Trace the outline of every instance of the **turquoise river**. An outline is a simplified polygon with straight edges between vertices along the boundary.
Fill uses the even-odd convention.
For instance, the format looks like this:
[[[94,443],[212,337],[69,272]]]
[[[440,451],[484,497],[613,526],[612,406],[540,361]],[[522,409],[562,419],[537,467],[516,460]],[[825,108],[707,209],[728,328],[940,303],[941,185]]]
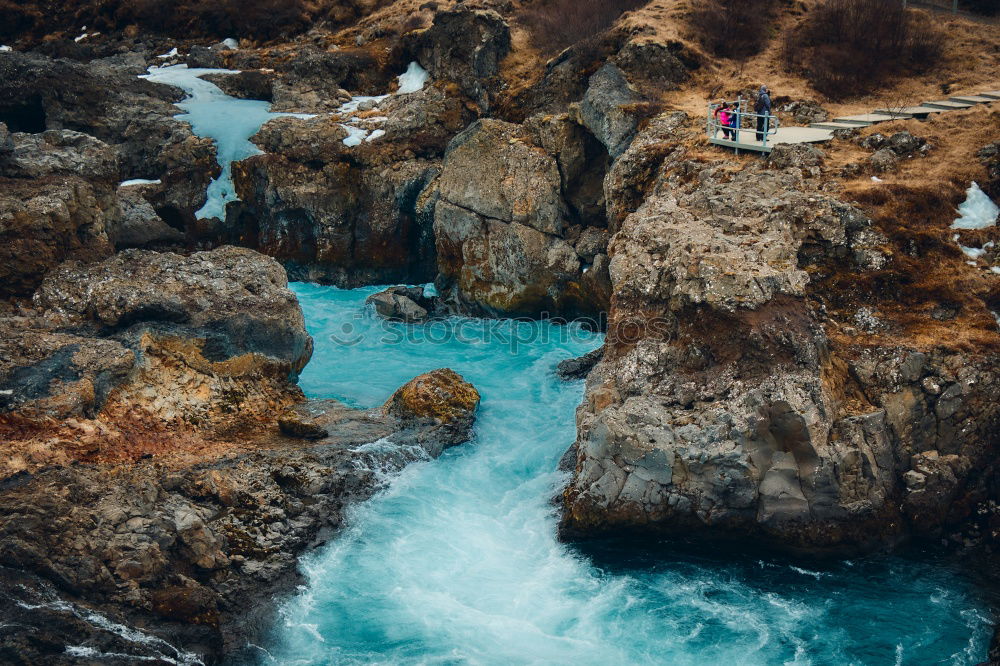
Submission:
[[[447,451],[441,459],[411,465],[377,496],[352,510],[348,527],[333,542],[302,560],[308,583],[283,605],[276,629],[261,651],[261,663],[291,665],[372,664],[484,665],[519,664],[975,664],[985,657],[990,631],[989,605],[976,584],[932,552],[821,563],[795,563],[729,548],[649,544],[644,549],[608,542],[578,547],[557,541],[557,507],[551,502],[567,478],[556,467],[574,437],[574,411],[583,394],[583,383],[563,383],[552,374],[556,362],[599,346],[600,337],[572,327],[465,319],[412,327],[381,322],[365,310],[364,298],[378,289],[347,290],[294,284],[317,348],[300,381],[309,397],[339,399],[361,407],[376,406],[413,376],[438,367],[451,367],[477,386],[483,398],[473,441]]]

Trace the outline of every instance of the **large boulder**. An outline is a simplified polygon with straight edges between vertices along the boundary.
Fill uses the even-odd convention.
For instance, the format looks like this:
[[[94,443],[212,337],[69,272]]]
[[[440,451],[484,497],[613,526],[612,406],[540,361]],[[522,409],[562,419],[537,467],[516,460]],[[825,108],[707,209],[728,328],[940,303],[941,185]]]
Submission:
[[[616,158],[626,150],[637,132],[640,119],[636,106],[646,99],[632,88],[620,68],[612,63],[607,63],[590,78],[589,86],[579,107],[580,116],[583,124],[603,143],[611,156]]]
[[[177,229],[168,225],[158,214],[143,194],[143,186],[127,186],[119,188],[118,195],[122,213],[120,218],[109,225],[107,231],[109,239],[117,250],[132,248],[153,248],[172,245],[182,245],[186,242],[184,233]]]
[[[284,271],[272,260],[245,249],[223,248],[186,257],[130,249],[100,263],[67,262],[48,274],[34,297],[34,306],[46,316],[4,320],[5,363],[0,369],[0,386],[6,391],[5,408],[26,415],[52,416],[87,415],[91,417],[112,404],[136,406],[164,421],[208,422],[215,418],[226,420],[229,407],[220,395],[244,401],[247,414],[290,399],[286,388],[310,358],[312,346],[294,295],[287,289]],[[158,384],[161,388],[150,393],[150,384]]]
[[[433,78],[453,81],[458,84],[464,94],[476,101],[484,113],[490,107],[490,95],[496,88],[499,82],[500,63],[510,50],[511,40],[509,27],[501,15],[492,10],[478,10],[460,6],[436,13],[432,26],[428,29],[408,34],[405,49]]]
[[[526,127],[488,119],[479,121],[456,138],[449,147],[437,186],[438,197],[433,218],[438,260],[437,288],[443,297],[456,309],[495,315],[538,315],[544,312],[559,316],[593,315],[603,309],[607,263],[603,253],[585,261],[578,255],[569,235],[570,210],[563,197],[562,176],[556,158],[548,154]],[[573,228],[579,238],[579,227]]]
[[[137,339],[143,334],[167,333],[180,324],[190,337],[201,335],[203,352],[214,363],[249,354],[265,358],[281,376],[295,378],[311,355],[311,340],[305,332],[303,316],[293,293],[287,289],[287,277],[278,263],[246,248],[225,247],[209,252],[200,252],[188,256],[128,249],[103,262],[87,265],[68,263],[49,274],[33,298],[36,307],[61,314],[66,326],[92,330],[105,336],[111,331],[128,332],[128,337]]]
[[[6,140],[8,152],[0,157],[0,296],[30,296],[47,272],[66,259],[93,261],[109,256],[113,249],[107,230],[118,222],[121,214],[115,192],[118,175],[117,153],[108,145],[92,137],[69,130],[52,130],[37,134],[16,133]]]

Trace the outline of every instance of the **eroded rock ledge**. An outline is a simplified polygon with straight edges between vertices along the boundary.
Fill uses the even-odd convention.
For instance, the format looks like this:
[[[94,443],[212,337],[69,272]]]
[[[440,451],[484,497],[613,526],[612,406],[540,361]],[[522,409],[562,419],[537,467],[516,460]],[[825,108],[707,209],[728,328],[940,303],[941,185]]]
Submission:
[[[299,580],[296,563],[300,553],[326,540],[341,523],[345,506],[375,493],[393,472],[468,439],[479,400],[477,391],[451,370],[438,370],[412,380],[379,408],[360,411],[332,401],[306,401],[294,382],[313,349],[300,309],[278,262],[246,249],[226,247],[189,256],[129,250],[96,265],[66,264],[48,276],[34,296],[33,308],[0,319],[0,439],[5,463],[0,474],[0,564],[13,601],[4,612],[35,623],[33,633],[0,634],[0,655],[42,663],[73,663],[67,645],[116,645],[115,632],[85,619],[93,612],[131,626],[153,626],[152,634],[209,660],[236,653],[269,621],[274,596],[291,590]],[[155,640],[138,657],[169,654]]]

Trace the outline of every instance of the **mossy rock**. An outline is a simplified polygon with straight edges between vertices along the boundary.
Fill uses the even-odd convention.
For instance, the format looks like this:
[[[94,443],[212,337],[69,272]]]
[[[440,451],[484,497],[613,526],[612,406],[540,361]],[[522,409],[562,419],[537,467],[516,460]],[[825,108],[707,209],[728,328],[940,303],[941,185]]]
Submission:
[[[467,382],[457,373],[449,369],[439,369],[416,377],[398,390],[385,405],[386,413],[402,419],[432,419],[440,423],[448,424],[469,419],[477,409],[480,401],[480,395],[473,385]]]

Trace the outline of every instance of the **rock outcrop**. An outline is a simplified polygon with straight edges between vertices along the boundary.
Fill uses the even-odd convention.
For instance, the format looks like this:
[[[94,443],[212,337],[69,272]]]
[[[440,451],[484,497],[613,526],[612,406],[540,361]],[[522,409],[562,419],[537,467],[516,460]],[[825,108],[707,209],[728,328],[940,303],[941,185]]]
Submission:
[[[5,148],[0,154],[0,297],[30,296],[47,272],[66,260],[94,261],[109,256],[113,249],[107,231],[120,219],[121,213],[115,191],[118,178],[117,154],[110,146],[92,137],[69,130],[52,130],[39,134],[14,133],[0,138]]]
[[[332,401],[306,401],[294,382],[313,349],[298,305],[279,263],[247,249],[227,247],[188,256],[130,249],[98,264],[67,263],[48,275],[34,297],[33,307],[0,318],[0,481],[0,586],[20,604],[43,598],[52,612],[23,612],[18,621],[33,623],[35,640],[25,644],[22,633],[0,635],[0,654],[17,654],[21,660],[55,663],[68,658],[67,645],[115,645],[108,621],[154,628],[144,646],[152,657],[188,652],[208,661],[237,654],[269,621],[275,594],[288,593],[299,580],[296,556],[325,540],[342,523],[345,506],[382,488],[388,473],[468,439],[480,395],[450,370],[438,370],[414,379],[377,409],[357,410]]]
[[[447,94],[443,85],[434,85],[415,93],[399,95],[384,101],[379,109],[385,120],[372,126],[382,133],[353,147],[344,144],[347,133],[336,119],[322,117],[308,121],[281,119],[268,123],[254,139],[267,152],[234,165],[234,181],[242,202],[229,208],[227,228],[233,233],[217,240],[250,246],[279,259],[293,277],[350,287],[367,284],[428,282],[434,278],[433,195],[427,188],[440,171],[440,157],[449,139],[464,128],[471,114],[462,98]]]
[[[563,533],[569,537],[622,530],[749,537],[786,547],[815,551],[864,550],[914,534],[932,535],[967,514],[996,448],[1000,411],[990,397],[1000,386],[995,350],[925,349],[911,343],[831,336],[831,324],[816,296],[814,277],[833,270],[875,275],[892,261],[883,249],[888,242],[861,211],[827,194],[816,154],[788,154],[766,168],[757,164],[732,173],[723,165],[684,160],[679,129],[670,152],[640,138],[635,143],[668,158],[640,206],[626,217],[610,246],[613,299],[605,356],[589,376],[586,400],[579,411],[574,476],[564,495]]]
[[[589,86],[579,107],[582,123],[600,140],[611,156],[616,158],[626,150],[637,132],[640,119],[634,107],[645,100],[629,84],[622,71],[615,64],[607,63],[591,77]]]
[[[496,11],[472,9],[460,6],[454,9],[436,13],[431,27],[408,35],[404,49],[436,80],[454,81],[466,96],[474,100],[485,114],[489,109],[491,93],[495,91],[500,81],[500,63],[510,50],[511,43],[510,30],[505,20]]]
[[[49,130],[71,130],[91,135],[114,147],[118,154],[119,180],[134,178],[160,179],[163,184],[149,198],[159,214],[181,228],[194,222],[194,212],[204,205],[207,185],[219,173],[213,141],[194,136],[188,124],[174,118],[179,110],[172,104],[183,97],[181,90],[139,79],[144,68],[117,67],[97,61],[85,65],[31,54],[13,52],[0,54],[0,122],[6,123],[10,131],[36,134]]]
[[[543,312],[570,317],[598,314],[607,300],[605,238],[598,228],[587,232],[588,223],[603,224],[603,216],[589,217],[568,205],[565,194],[580,173],[584,158],[583,132],[571,135],[567,118],[557,118],[534,125],[521,126],[490,119],[479,120],[450,143],[437,186],[434,227],[439,273],[436,284],[441,296],[458,311],[536,316]]]
[[[424,289],[420,287],[410,287],[396,286],[368,297],[365,302],[374,307],[378,315],[391,321],[400,321],[406,323],[424,322],[433,315],[439,306],[436,299],[424,295]]]

